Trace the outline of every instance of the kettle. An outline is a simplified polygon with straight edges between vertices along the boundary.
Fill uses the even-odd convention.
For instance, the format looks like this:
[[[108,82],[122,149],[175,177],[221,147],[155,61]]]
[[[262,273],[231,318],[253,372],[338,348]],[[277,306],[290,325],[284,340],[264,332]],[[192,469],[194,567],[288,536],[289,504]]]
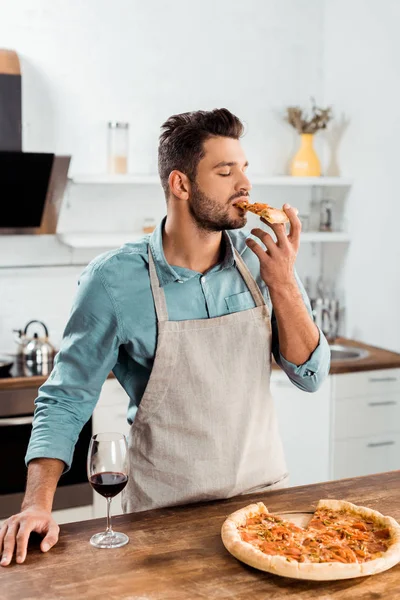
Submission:
[[[31,320],[26,324],[24,331],[20,330],[13,330],[17,333],[16,340],[18,344],[18,356],[24,360],[28,366],[48,365],[48,364],[53,362],[56,351],[52,344],[50,343],[48,330],[45,324],[41,321],[35,320]],[[42,326],[45,336],[40,338],[36,331],[31,339],[27,335],[28,329],[33,323],[37,323]]]

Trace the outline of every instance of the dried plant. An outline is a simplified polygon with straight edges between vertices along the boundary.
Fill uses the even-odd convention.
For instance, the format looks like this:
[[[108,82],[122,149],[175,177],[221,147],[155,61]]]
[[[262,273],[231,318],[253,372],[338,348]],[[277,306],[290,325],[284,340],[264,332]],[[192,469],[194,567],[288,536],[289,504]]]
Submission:
[[[311,114],[309,115],[298,106],[287,106],[285,120],[301,134],[314,134],[319,131],[326,128],[327,124],[332,118],[332,107],[327,107],[326,109],[318,108],[315,103],[314,99],[312,99],[312,105]]]

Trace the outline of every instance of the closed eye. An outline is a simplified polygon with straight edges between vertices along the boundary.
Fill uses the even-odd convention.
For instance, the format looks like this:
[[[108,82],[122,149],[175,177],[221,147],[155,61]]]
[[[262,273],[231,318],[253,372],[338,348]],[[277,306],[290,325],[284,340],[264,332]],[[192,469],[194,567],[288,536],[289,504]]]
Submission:
[[[219,175],[223,177],[226,177],[231,175],[231,173],[225,174],[220,173]]]

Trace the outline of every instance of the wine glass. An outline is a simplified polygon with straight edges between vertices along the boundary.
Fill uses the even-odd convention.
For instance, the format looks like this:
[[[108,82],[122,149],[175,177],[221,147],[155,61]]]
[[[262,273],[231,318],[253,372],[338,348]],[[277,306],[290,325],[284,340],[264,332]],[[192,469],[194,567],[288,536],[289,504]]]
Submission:
[[[128,481],[128,459],[127,442],[125,436],[121,433],[98,433],[92,436],[89,447],[87,462],[87,471],[89,481],[95,491],[107,499],[107,526],[105,531],[92,536],[89,543],[98,548],[115,548],[123,546],[129,542],[129,537],[123,533],[114,532],[111,525],[111,499],[123,490]]]

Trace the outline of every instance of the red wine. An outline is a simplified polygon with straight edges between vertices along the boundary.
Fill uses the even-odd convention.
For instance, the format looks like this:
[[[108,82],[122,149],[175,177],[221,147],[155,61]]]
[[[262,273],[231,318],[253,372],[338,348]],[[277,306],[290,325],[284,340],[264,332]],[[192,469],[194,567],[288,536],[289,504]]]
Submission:
[[[121,492],[127,484],[128,478],[125,474],[117,472],[103,472],[92,475],[88,480],[96,492],[107,498],[112,498]]]

